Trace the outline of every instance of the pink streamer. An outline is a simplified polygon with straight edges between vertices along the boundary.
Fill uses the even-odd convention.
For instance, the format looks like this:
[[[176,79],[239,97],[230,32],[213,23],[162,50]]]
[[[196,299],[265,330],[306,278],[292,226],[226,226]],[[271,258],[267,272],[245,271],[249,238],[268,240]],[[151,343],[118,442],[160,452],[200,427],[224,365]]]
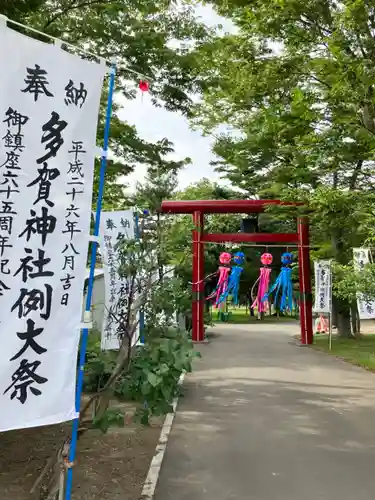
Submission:
[[[218,302],[221,295],[225,292],[227,287],[229,274],[231,269],[228,267],[220,266],[218,269],[219,272],[219,276],[216,288],[215,289],[207,298],[208,300],[210,299],[214,299],[215,305],[217,309],[218,306]]]
[[[262,301],[262,299],[268,291],[269,287],[271,268],[266,267],[262,267],[260,270],[259,284],[258,287],[257,296],[251,307],[253,308],[257,308],[258,312],[262,313],[267,311],[269,306],[268,301]]]

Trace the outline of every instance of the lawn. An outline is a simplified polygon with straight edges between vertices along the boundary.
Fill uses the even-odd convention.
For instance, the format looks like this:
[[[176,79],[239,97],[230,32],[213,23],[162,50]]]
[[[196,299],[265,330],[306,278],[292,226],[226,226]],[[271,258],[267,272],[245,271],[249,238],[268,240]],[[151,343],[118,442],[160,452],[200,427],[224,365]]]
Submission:
[[[375,372],[375,335],[373,334],[363,335],[359,340],[351,339],[342,339],[334,336],[332,340],[332,350],[329,352],[328,338],[326,335],[322,336],[315,336],[313,348],[327,353],[340,358],[353,364]]]
[[[258,321],[256,316],[250,316],[249,311],[246,311],[246,308],[242,307],[229,307],[228,311],[229,313],[228,319],[228,323],[234,324],[249,323],[254,323]],[[292,321],[296,319],[289,316],[280,316],[277,320],[277,316],[270,316],[266,315],[263,320],[267,322],[288,321]],[[212,320],[215,324],[215,322],[219,322],[218,317],[218,313],[215,308],[212,311]]]

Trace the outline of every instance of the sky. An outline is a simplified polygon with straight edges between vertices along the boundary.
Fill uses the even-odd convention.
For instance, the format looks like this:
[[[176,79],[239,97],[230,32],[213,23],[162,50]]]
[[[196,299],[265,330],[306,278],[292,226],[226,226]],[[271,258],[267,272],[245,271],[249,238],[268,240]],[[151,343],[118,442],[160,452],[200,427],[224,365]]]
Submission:
[[[216,158],[211,151],[213,139],[209,137],[203,137],[199,131],[191,131],[187,118],[176,112],[170,112],[162,108],[154,107],[148,94],[144,93],[143,98],[140,94],[136,99],[125,102],[119,116],[130,124],[136,126],[139,136],[152,143],[165,137],[174,143],[176,160],[191,157],[192,163],[183,169],[179,175],[179,188],[182,189],[195,182],[205,177],[223,184],[228,184],[228,181],[220,180],[218,175],[209,163]],[[196,8],[196,12],[204,21],[209,26],[223,25],[223,30],[227,32],[233,31],[233,26],[231,22],[220,17],[208,6],[200,6]],[[126,177],[125,181],[129,184],[129,189],[133,190],[137,181],[144,180],[146,167],[140,164],[131,175]]]

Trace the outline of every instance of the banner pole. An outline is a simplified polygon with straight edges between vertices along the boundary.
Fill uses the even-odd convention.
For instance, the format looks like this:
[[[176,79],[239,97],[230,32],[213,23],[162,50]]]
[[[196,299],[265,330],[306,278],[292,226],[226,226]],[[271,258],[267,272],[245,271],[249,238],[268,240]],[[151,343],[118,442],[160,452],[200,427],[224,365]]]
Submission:
[[[330,311],[329,316],[329,351],[333,350],[332,349],[332,314]]]
[[[89,328],[83,328],[81,335],[81,344],[79,356],[79,365],[77,377],[76,396],[75,406],[78,417],[73,420],[72,429],[72,435],[69,453],[69,458],[67,474],[65,500],[71,500],[73,472],[72,466],[75,460],[78,437],[79,423],[79,415],[81,403],[81,398],[83,386],[84,370],[85,359],[89,332]],[[95,219],[94,232],[95,237],[99,237],[100,220],[102,208],[105,179],[105,175],[107,164],[107,157],[110,131],[110,127],[116,71],[116,64],[112,63],[110,74],[104,134],[103,149],[101,159],[100,175]],[[91,322],[91,305],[94,281],[98,242],[94,240],[92,244],[90,270],[84,317],[84,321]]]
[[[332,349],[332,309],[333,305],[332,290],[332,261],[330,261],[330,279],[329,286],[330,284],[329,295],[329,351],[333,350]]]
[[[143,307],[141,307],[139,311],[139,330],[140,334],[139,336],[139,340],[143,345],[144,343],[144,339],[145,315]],[[135,236],[137,241],[140,241],[141,237],[140,233],[139,220],[139,214],[136,210],[135,215]]]

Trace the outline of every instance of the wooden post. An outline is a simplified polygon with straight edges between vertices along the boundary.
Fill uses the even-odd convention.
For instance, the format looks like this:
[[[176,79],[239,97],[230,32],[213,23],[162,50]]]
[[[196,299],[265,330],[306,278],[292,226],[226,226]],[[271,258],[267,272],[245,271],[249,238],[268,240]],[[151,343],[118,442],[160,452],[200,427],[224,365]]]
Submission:
[[[307,217],[300,217],[297,221],[298,247],[299,267],[300,293],[300,314],[301,336],[301,343],[305,345],[313,344],[312,304],[311,274],[310,265],[309,238],[309,225]]]
[[[193,342],[200,342],[204,341],[204,259],[204,244],[201,240],[201,236],[204,228],[204,214],[200,211],[194,211],[193,216],[194,229],[192,232],[192,252],[193,256],[192,267],[192,279],[193,283],[192,290],[193,295],[192,308],[192,338]]]

